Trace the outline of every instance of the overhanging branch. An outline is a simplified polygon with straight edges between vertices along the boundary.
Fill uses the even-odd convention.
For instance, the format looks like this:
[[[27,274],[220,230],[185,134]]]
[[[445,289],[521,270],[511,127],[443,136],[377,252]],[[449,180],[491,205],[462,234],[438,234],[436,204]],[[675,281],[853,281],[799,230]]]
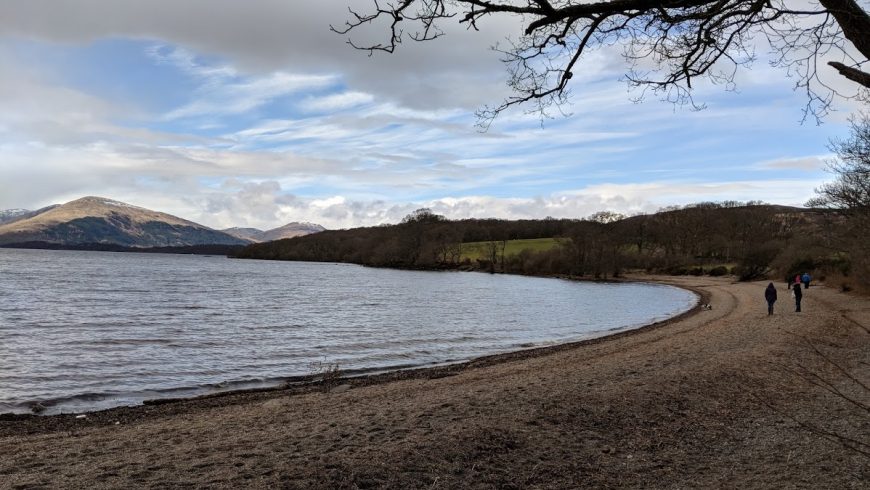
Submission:
[[[795,89],[806,90],[808,101],[806,111],[818,118],[825,115],[838,92],[819,78],[817,67],[820,60],[838,54],[845,63],[828,63],[848,79],[870,88],[870,75],[860,69],[870,56],[870,15],[854,0],[819,0],[822,9],[789,8],[786,3],[793,0],[601,0],[585,3],[581,0],[373,0],[374,8],[371,14],[352,13],[352,19],[335,32],[345,34],[362,25],[383,22],[390,40],[364,47],[348,40],[356,49],[393,52],[403,38],[419,41],[431,40],[443,35],[437,23],[453,16],[475,30],[479,21],[492,15],[521,16],[527,23],[522,35],[505,58],[510,77],[507,83],[516,93],[491,112],[496,114],[509,106],[530,102],[543,114],[547,107],[565,102],[564,94],[583,52],[617,44],[624,46],[624,56],[629,65],[627,78],[632,84],[646,88],[672,102],[696,106],[690,98],[695,79],[702,77],[730,89],[734,87],[737,70],[755,61],[755,36],[765,36],[777,52],[771,62],[785,69],[796,81]],[[865,57],[855,60],[853,47]]]
[[[867,73],[852,67],[847,66],[839,62],[828,62],[828,64],[837,70],[840,74],[848,79],[860,84],[866,87],[870,88],[870,73]]]

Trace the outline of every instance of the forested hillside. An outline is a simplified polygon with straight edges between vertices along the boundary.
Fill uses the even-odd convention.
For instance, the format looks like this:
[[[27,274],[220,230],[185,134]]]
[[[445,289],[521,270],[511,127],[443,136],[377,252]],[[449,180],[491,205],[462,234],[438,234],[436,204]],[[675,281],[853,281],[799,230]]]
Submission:
[[[653,214],[628,217],[604,212],[579,220],[558,219],[524,220],[471,219],[450,221],[423,208],[408,216],[400,224],[326,232],[292,239],[252,245],[237,254],[240,258],[344,262],[366,265],[408,268],[459,268],[529,274],[559,274],[600,278],[616,277],[628,269],[677,274],[736,274],[745,279],[764,276],[783,277],[799,270],[848,272],[848,260],[828,240],[840,219],[834,212],[750,203],[726,202],[697,204],[679,208],[668,208]],[[554,237],[558,246],[542,250],[527,249],[511,254],[510,241]],[[473,241],[475,250],[473,261],[466,254]]]

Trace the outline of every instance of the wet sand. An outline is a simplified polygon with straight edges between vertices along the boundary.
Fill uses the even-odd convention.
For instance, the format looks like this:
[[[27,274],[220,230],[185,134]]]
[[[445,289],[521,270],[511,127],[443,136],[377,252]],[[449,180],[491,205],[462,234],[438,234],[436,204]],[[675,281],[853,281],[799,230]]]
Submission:
[[[849,373],[870,386],[870,300],[815,286],[805,292],[802,313],[795,313],[787,291],[778,284],[780,296],[775,315],[768,318],[763,297],[765,283],[733,283],[729,279],[702,278],[658,278],[702,293],[713,307],[637,331],[589,342],[510,354],[460,365],[333,382],[327,385],[241,393],[91,413],[82,419],[71,415],[45,417],[9,416],[0,418],[0,488],[278,487],[283,488],[571,488],[584,487],[684,488],[688,487],[815,488],[866,488],[870,483],[870,457],[843,445],[841,438],[870,445],[870,414],[856,405],[870,405],[870,392],[849,378]]]

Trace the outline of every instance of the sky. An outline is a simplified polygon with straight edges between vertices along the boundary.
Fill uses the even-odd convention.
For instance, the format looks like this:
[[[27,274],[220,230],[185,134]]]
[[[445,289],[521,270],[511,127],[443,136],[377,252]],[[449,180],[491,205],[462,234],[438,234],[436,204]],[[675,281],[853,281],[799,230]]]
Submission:
[[[427,43],[404,43],[395,54],[365,55],[328,28],[348,20],[348,6],[367,7],[369,0],[77,0],[4,0],[0,5],[0,209],[33,209],[93,194],[172,214],[220,229],[235,226],[269,229],[294,221],[310,221],[332,229],[393,223],[422,206],[450,218],[583,218],[603,209],[630,215],[695,202],[733,200],[802,205],[820,184],[833,178],[823,170],[830,138],[848,136],[846,117],[854,108],[844,103],[819,126],[813,121],[801,122],[805,96],[792,90],[794,82],[761,60],[738,74],[737,91],[701,84],[694,97],[708,108],[697,112],[649,97],[639,103],[622,79],[626,69],[613,51],[589,53],[572,81],[567,115],[543,120],[520,109],[501,114],[484,133],[475,126],[475,110],[498,104],[509,94],[505,68],[491,47],[522,30],[521,18],[486,18],[475,33],[451,21],[443,38]]]

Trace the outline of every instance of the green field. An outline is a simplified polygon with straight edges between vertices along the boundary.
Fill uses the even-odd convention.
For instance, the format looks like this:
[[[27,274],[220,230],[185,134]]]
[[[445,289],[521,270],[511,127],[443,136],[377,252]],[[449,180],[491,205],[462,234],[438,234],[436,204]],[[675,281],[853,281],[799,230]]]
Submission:
[[[537,252],[548,250],[559,247],[559,241],[555,238],[541,238],[537,239],[507,240],[505,248],[505,256],[517,255],[524,250],[529,250]],[[487,244],[491,242],[470,242],[462,244],[462,249],[461,260],[468,259],[472,261],[486,257]]]

